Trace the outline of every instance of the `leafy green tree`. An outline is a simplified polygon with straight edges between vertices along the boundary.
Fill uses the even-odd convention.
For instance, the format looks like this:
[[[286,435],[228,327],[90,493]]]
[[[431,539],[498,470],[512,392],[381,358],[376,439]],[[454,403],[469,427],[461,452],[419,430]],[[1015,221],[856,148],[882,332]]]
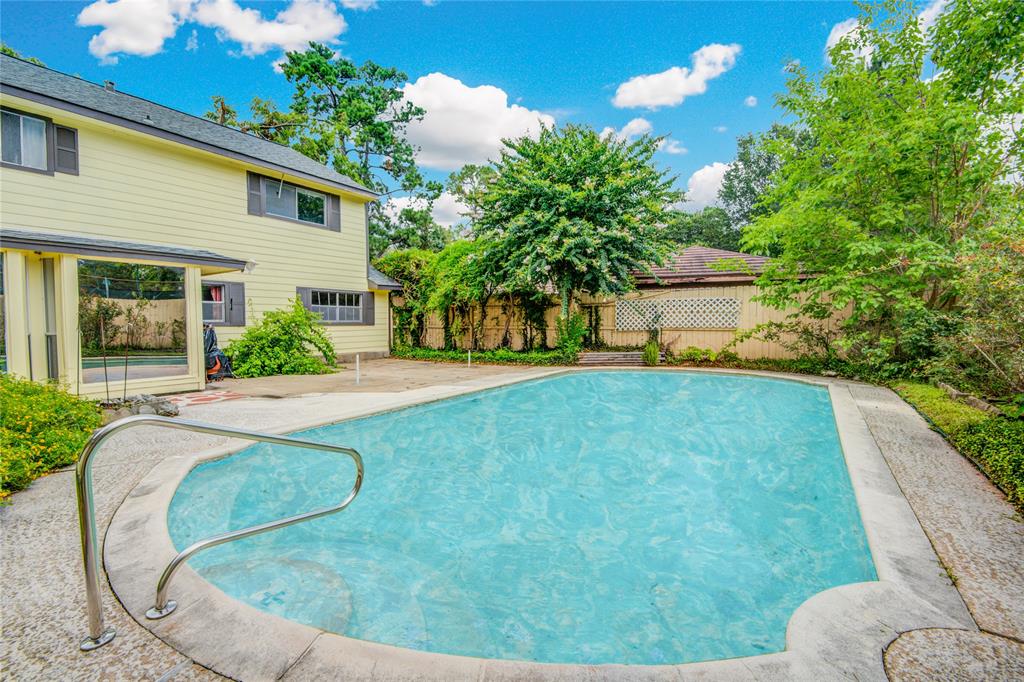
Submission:
[[[645,136],[631,142],[602,137],[591,128],[569,125],[559,129],[543,127],[537,140],[526,137],[505,141],[495,175],[481,196],[477,234],[494,242],[493,262],[500,264],[500,281],[512,288],[554,288],[561,297],[561,318],[568,321],[572,299],[580,292],[596,294],[620,294],[632,288],[631,272],[661,262],[667,247],[660,227],[666,219],[666,207],[682,197],[672,189],[674,180],[651,163],[660,140]]]
[[[496,171],[493,167],[472,164],[468,164],[450,175],[444,188],[467,208],[464,214],[472,226],[480,219],[483,210],[482,205],[484,195],[490,182],[494,179]]]
[[[738,252],[741,232],[738,228],[733,227],[733,223],[726,211],[718,207],[707,207],[696,213],[673,211],[666,224],[666,237],[679,247],[698,245]]]
[[[808,145],[807,136],[800,133],[793,127],[776,123],[766,132],[759,135],[747,134],[737,138],[737,156],[724,175],[718,197],[733,225],[738,228],[749,223],[757,217],[771,213],[775,207],[761,203],[761,199],[772,186],[773,176],[779,169],[782,158],[775,150],[775,143],[781,142],[798,146]]]
[[[925,39],[911,4],[892,1],[866,8],[860,28],[830,51],[832,67],[814,79],[799,67],[793,68],[787,91],[778,101],[810,141],[806,146],[782,139],[772,143],[782,162],[761,204],[777,206],[777,211],[758,218],[744,230],[743,244],[756,252],[780,251],[758,280],[764,302],[777,307],[795,306],[800,315],[823,319],[848,308],[842,342],[848,350],[880,365],[918,360],[916,349],[935,346],[921,340],[921,334],[942,334],[948,314],[957,308],[959,256],[979,232],[1020,210],[1020,186],[1006,181],[1014,168],[1012,132],[1003,127],[1006,100],[1019,101],[1019,90],[988,84],[1002,76],[994,71],[978,82],[973,50],[939,52],[944,77],[922,80],[921,75],[930,45],[959,45],[958,29],[976,12],[990,21],[1000,20],[998,14],[985,12],[983,5],[1003,6],[1000,0],[953,3]],[[997,104],[965,93],[955,84],[968,81],[975,92],[994,88],[1005,92]],[[1003,50],[1010,41],[997,42]]]
[[[403,288],[400,295],[392,298],[392,307],[395,317],[396,345],[418,347],[422,345],[425,331],[425,322],[428,311],[427,304],[431,289],[430,272],[438,254],[422,249],[406,249],[389,251],[375,261],[375,265],[380,271],[401,283]]]
[[[430,292],[425,306],[428,310],[438,314],[443,321],[445,333],[445,348],[452,349],[456,347],[455,339],[463,334],[470,319],[472,310],[476,309],[475,324],[469,325],[471,349],[480,348],[487,305],[501,284],[501,278],[493,256],[493,245],[484,239],[454,241],[439,253],[429,268]]]
[[[431,251],[440,251],[451,239],[451,231],[435,221],[432,214],[432,199],[425,199],[426,205],[406,206],[399,211],[397,215],[391,216],[385,213],[370,226],[370,248],[372,258],[378,258],[390,249],[402,250],[407,249],[417,249]]]
[[[5,43],[0,42],[0,54],[5,55],[24,60],[36,65],[45,67],[45,63],[34,57],[27,57],[22,55],[16,50]]]

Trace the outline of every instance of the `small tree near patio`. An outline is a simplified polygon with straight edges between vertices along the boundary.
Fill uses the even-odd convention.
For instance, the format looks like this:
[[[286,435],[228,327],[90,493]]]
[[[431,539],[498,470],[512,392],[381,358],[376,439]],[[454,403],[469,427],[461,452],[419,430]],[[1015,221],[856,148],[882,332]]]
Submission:
[[[561,329],[571,330],[570,317],[571,303],[576,294],[622,294],[632,287],[630,271],[660,264],[667,247],[661,234],[667,207],[682,196],[672,188],[675,179],[654,167],[651,161],[660,139],[643,136],[632,143],[601,135],[589,128],[571,125],[559,129],[543,127],[537,140],[526,137],[506,141],[494,175],[480,198],[477,234],[494,242],[491,255],[499,265],[506,288],[551,287],[561,296]]]

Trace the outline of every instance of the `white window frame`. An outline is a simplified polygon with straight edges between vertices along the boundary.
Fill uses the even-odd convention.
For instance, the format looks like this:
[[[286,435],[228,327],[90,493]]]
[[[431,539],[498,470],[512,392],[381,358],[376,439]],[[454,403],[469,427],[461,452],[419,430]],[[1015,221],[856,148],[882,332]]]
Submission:
[[[325,289],[310,289],[310,310],[321,314],[323,322],[331,324],[338,323],[348,323],[357,324],[363,322],[362,311],[362,293],[344,292]],[[329,302],[333,297],[334,303],[316,303],[324,295]],[[342,317],[342,313],[349,315],[354,310],[355,317]],[[347,301],[354,301],[354,303],[346,302]],[[334,317],[330,316],[332,312]]]
[[[221,301],[208,301],[202,298],[202,290],[201,293],[202,315],[203,323],[226,323],[227,319],[227,285],[219,283],[202,283],[202,289],[216,287],[221,289],[222,293],[222,297]],[[220,303],[221,314],[220,318],[207,317],[207,304],[217,304]]]
[[[316,191],[307,189],[293,184],[278,180],[267,178],[265,182],[266,193],[269,196],[271,192],[279,193],[281,190],[275,190],[271,184],[278,184],[282,190],[285,186],[289,187],[295,190],[295,217],[274,213],[271,209],[268,200],[266,204],[265,214],[278,218],[321,227],[327,227],[328,222],[329,200],[326,194]],[[323,204],[322,217],[322,222],[318,222],[310,221],[299,218],[298,198],[300,193],[320,198]]]
[[[21,168],[42,172],[47,172],[51,171],[50,156],[50,144],[49,140],[50,130],[50,123],[48,119],[3,108],[2,113],[11,116],[17,116],[19,120],[18,126],[21,163],[3,160],[1,155],[0,160],[6,166]],[[42,152],[43,166],[36,166],[23,163],[26,157],[25,150],[24,119],[31,119],[43,124],[43,147]]]

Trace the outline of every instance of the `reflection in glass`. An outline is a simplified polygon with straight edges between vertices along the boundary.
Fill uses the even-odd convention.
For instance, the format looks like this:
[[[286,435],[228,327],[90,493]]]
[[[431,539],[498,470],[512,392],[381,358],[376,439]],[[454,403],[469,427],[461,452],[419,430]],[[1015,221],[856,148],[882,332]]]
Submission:
[[[186,304],[183,268],[100,261],[79,260],[79,324],[81,336],[83,382],[121,382],[125,380],[182,375],[187,374]]]

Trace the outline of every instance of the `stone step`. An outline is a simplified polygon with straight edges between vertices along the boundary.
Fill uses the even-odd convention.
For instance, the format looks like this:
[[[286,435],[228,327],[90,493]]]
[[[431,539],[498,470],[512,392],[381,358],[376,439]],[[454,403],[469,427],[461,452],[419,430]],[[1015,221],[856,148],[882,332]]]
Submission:
[[[586,352],[581,354],[577,361],[577,365],[604,365],[627,366],[644,366],[643,356],[641,352],[611,352]],[[661,354],[661,360],[664,360],[664,354]]]

